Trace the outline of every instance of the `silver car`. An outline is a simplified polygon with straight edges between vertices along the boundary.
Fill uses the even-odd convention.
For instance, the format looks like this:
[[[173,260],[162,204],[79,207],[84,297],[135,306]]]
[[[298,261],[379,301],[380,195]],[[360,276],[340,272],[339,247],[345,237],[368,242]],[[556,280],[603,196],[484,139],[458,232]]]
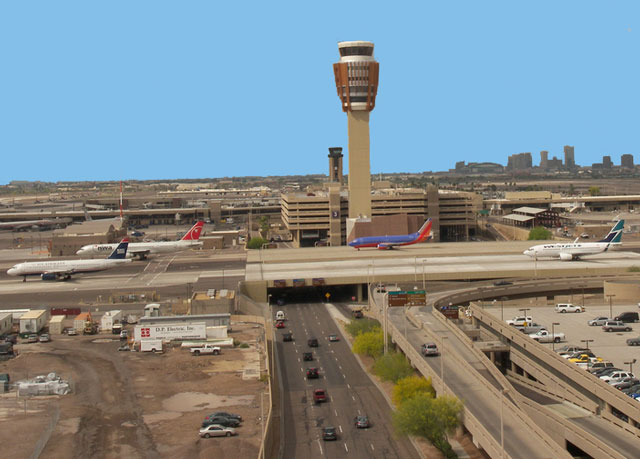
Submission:
[[[230,437],[228,436],[237,435],[235,429],[231,427],[226,427],[216,424],[212,424],[200,429],[199,433],[200,437],[208,438],[216,436],[225,436]]]
[[[632,331],[632,328],[623,322],[619,321],[607,321],[602,327],[602,328],[605,332]]]
[[[591,326],[600,326],[604,325],[607,321],[612,320],[612,319],[602,316],[600,316],[588,321],[588,325]]]

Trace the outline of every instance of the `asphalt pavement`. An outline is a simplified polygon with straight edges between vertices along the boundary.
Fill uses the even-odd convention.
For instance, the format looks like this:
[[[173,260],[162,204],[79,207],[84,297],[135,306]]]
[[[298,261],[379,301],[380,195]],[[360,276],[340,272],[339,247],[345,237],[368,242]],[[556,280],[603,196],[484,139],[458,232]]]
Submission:
[[[416,458],[420,457],[409,440],[396,434],[391,423],[391,410],[382,394],[360,366],[324,304],[292,304],[273,308],[285,312],[287,320],[285,329],[276,329],[278,356],[284,389],[284,457],[299,458],[327,457],[386,458]],[[337,441],[322,441],[322,427],[334,426],[338,431]],[[372,425],[367,429],[356,429],[353,418],[358,415],[367,415]],[[312,401],[314,389],[326,389],[328,402],[317,405]],[[318,367],[320,378],[307,380],[304,373],[308,367]],[[302,360],[302,352],[313,351],[314,361],[306,362]],[[292,332],[294,341],[283,343],[282,336],[285,331]],[[313,337],[318,338],[319,346],[313,349],[308,346],[307,340]],[[337,334],[341,339],[337,342],[329,342],[329,334]]]

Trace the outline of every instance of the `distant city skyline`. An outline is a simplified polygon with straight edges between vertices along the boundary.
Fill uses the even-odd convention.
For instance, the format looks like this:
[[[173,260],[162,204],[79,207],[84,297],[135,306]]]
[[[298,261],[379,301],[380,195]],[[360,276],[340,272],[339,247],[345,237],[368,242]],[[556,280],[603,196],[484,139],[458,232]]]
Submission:
[[[349,156],[345,115],[336,109],[336,89],[331,65],[338,60],[337,42],[348,40],[372,40],[381,71],[375,114],[371,119],[371,173],[447,171],[458,161],[507,163],[510,155],[531,151],[535,165],[540,151],[564,160],[563,145],[574,145],[578,164],[600,163],[607,155],[618,165],[622,155],[640,155],[640,139],[636,134],[640,65],[634,57],[640,47],[640,5],[631,1],[617,1],[615,7],[596,1],[538,2],[534,5],[504,1],[443,3],[413,2],[398,6],[335,2],[316,5],[279,3],[275,4],[193,3],[189,8],[166,1],[126,3],[126,15],[117,3],[108,5],[64,0],[57,2],[5,2],[0,7],[3,69],[0,79],[3,95],[0,111],[1,185],[13,180],[70,181],[325,174],[327,147],[342,147],[346,165]]]

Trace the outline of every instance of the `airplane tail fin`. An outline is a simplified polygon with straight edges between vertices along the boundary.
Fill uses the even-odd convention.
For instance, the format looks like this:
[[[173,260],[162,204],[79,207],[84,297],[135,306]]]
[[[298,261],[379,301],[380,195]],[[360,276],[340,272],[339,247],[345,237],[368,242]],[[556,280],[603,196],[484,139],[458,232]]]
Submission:
[[[418,237],[417,242],[421,242],[422,241],[430,238],[431,236],[432,221],[429,217],[422,226],[418,232]]]
[[[203,221],[198,221],[183,237],[181,240],[185,241],[186,240],[192,240],[196,241],[199,240],[200,234],[201,234],[204,223]]]
[[[619,220],[605,237],[605,238],[597,242],[614,243],[620,243],[623,231],[624,224],[624,220]]]
[[[127,250],[129,241],[128,238],[124,238],[109,256],[108,259],[125,259],[126,257]]]

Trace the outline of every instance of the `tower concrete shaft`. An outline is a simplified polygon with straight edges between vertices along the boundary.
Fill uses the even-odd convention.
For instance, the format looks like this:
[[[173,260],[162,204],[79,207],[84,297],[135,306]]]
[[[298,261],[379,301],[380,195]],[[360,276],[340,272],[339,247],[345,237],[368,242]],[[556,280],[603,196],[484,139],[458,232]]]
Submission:
[[[373,57],[374,43],[363,41],[339,42],[340,61],[333,65],[337,91],[343,111],[347,113],[348,122],[349,188],[349,218],[371,217],[370,147],[369,134],[369,112],[374,109],[378,85],[379,65]]]

